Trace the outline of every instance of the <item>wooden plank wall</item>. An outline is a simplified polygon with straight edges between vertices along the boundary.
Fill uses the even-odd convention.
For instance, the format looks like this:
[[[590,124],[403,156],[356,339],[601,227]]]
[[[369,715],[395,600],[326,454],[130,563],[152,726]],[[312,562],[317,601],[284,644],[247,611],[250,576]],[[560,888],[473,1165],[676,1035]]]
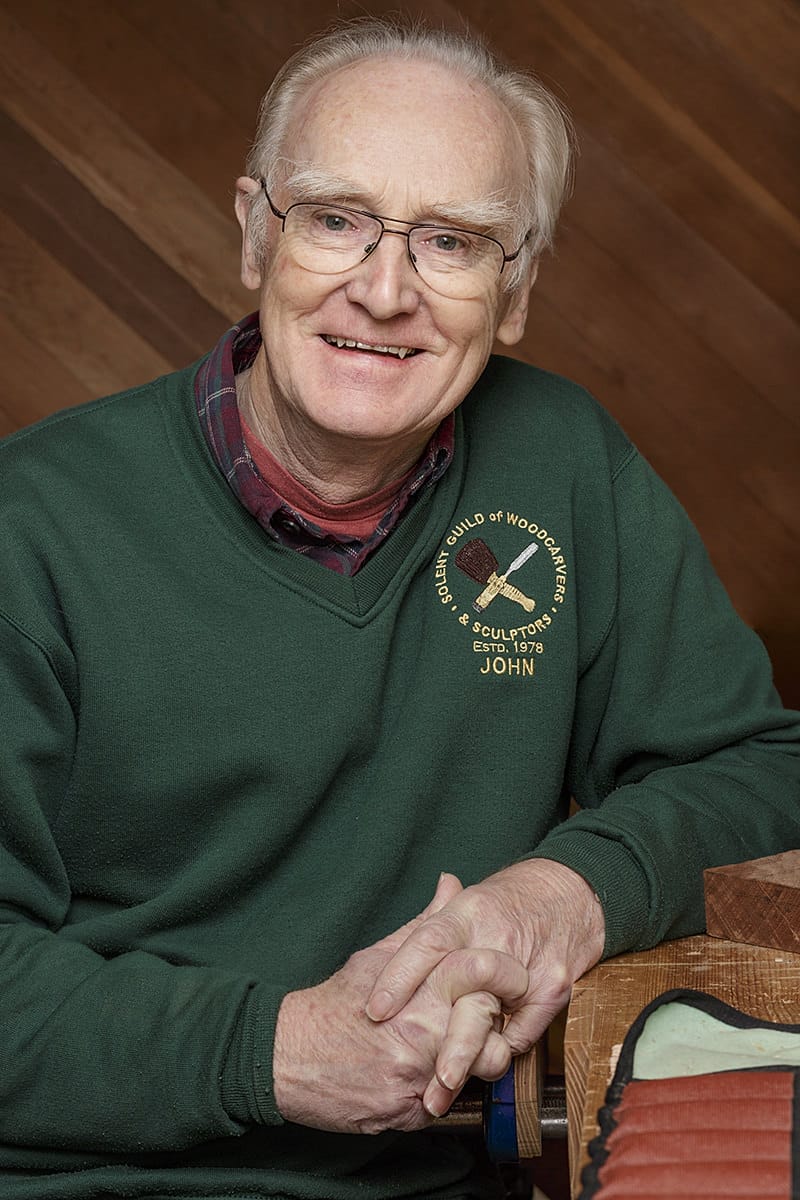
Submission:
[[[800,706],[800,488],[800,416],[797,319],[800,241],[797,199],[800,9],[791,0],[431,0],[405,6],[446,26],[468,21],[514,61],[539,73],[573,109],[581,146],[576,191],[566,211],[557,257],[543,264],[521,357],[582,381],[613,412],[683,501],[698,525],[740,612],[765,637],[785,700]],[[299,42],[338,15],[390,11],[390,3],[314,0],[298,7],[253,0],[0,0],[1,161],[0,435],[67,405],[136,383],[199,356],[252,301],[238,283],[238,239],[231,213],[233,187],[253,131],[257,101],[278,65]]]

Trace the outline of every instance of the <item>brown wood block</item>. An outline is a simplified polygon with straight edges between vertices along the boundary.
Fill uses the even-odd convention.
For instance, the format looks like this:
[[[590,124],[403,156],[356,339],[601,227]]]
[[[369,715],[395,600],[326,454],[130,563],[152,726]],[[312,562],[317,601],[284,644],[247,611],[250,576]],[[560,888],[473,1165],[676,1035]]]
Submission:
[[[704,881],[707,930],[709,935],[734,941],[796,952],[800,952],[800,848],[761,859],[704,870]]]

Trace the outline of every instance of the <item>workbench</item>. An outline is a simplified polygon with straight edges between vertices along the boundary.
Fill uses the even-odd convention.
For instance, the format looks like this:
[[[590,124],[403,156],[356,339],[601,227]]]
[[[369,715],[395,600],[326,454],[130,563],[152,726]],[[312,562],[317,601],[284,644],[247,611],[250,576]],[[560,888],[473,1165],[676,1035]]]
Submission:
[[[782,1023],[800,1023],[800,954],[739,943],[701,935],[664,943],[649,951],[620,955],[596,966],[574,984],[567,1016],[564,1045],[571,1193],[574,1198],[580,1193],[580,1174],[588,1158],[587,1145],[597,1133],[597,1114],[613,1074],[622,1041],[631,1023],[648,1002],[667,989],[687,987],[711,993],[726,1003],[756,1017]]]

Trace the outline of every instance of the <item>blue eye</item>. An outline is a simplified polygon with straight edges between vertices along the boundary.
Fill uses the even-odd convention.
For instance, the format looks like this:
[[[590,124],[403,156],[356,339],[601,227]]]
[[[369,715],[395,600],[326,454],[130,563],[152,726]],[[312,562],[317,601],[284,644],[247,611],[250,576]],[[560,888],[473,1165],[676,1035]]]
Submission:
[[[463,247],[463,243],[455,236],[451,234],[440,234],[434,240],[435,248],[446,252],[451,252]]]
[[[329,213],[323,217],[324,228],[332,232],[342,232],[348,227],[349,223],[341,214]]]

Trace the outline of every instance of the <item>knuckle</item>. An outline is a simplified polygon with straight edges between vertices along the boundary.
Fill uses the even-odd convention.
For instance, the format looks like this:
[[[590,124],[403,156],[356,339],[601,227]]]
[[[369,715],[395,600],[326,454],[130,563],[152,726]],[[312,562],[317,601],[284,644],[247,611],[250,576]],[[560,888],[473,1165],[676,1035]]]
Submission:
[[[488,939],[490,944],[498,950],[518,956],[519,946],[519,915],[511,905],[507,903],[502,890],[485,882],[464,890],[461,897],[465,919],[473,930],[481,930]]]
[[[505,1028],[502,1035],[514,1056],[529,1051],[547,1027],[555,1014],[537,1005],[514,1015]]]
[[[550,962],[547,974],[550,988],[559,992],[570,986],[571,982],[570,974],[566,962],[558,958],[557,960]]]
[[[389,1127],[387,1121],[372,1117],[355,1120],[354,1123],[355,1133],[366,1135],[376,1135],[384,1131]]]
[[[394,1074],[401,1079],[411,1081],[415,1079],[418,1073],[423,1073],[427,1065],[427,1059],[424,1052],[429,1038],[429,1031],[421,1021],[405,1018],[396,1018],[387,1024],[387,1031],[392,1037],[390,1056]]]
[[[461,923],[455,914],[442,911],[429,918],[412,937],[418,944],[420,948],[431,953],[442,955],[463,944],[463,931],[461,927]]]
[[[393,1121],[391,1128],[398,1131],[410,1133],[424,1128],[431,1123],[432,1119],[423,1106],[420,1099],[415,1098],[397,1120]]]
[[[537,1039],[537,1036],[529,1036],[523,1031],[519,1029],[506,1030],[503,1035],[506,1041],[512,1056],[517,1056],[528,1052],[532,1047]]]
[[[538,973],[536,984],[537,997],[543,1003],[554,1006],[554,1011],[558,1011],[569,998],[569,994],[574,978],[573,974],[569,969],[567,963],[560,959],[548,961]]]
[[[491,1028],[495,1018],[501,1013],[501,1005],[499,1000],[496,995],[488,991],[484,990],[472,994],[472,1007],[483,1020],[488,1027]]]
[[[496,957],[492,951],[480,948],[470,952],[465,964],[467,976],[470,982],[476,986],[484,986],[493,979],[496,973]]]
[[[483,990],[500,983],[497,954],[493,950],[482,948],[467,948],[450,952],[447,958],[447,969],[456,975],[460,982],[464,994]]]

